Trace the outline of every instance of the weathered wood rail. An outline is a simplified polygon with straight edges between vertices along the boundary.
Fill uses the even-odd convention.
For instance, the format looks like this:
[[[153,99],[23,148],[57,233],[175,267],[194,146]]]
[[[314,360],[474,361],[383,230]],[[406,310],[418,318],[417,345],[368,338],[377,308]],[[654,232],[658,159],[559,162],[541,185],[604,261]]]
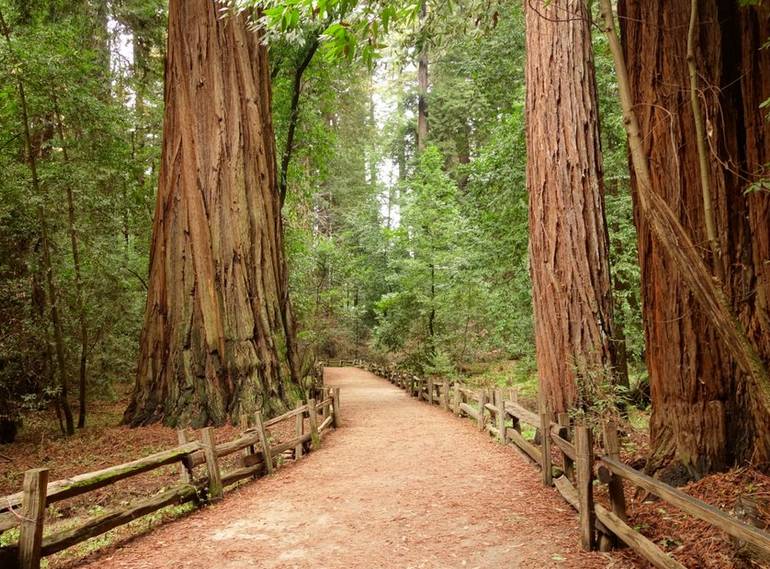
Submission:
[[[236,439],[218,444],[214,443],[214,430],[210,427],[200,430],[200,440],[190,440],[190,433],[185,430],[178,431],[179,446],[123,464],[57,481],[48,482],[48,468],[33,469],[26,472],[21,492],[0,498],[0,533],[19,528],[19,538],[17,542],[0,549],[0,566],[4,568],[39,569],[41,559],[165,507],[194,501],[198,505],[222,499],[225,488],[239,481],[272,473],[280,464],[279,457],[298,459],[309,451],[319,448],[322,436],[330,429],[338,426],[340,410],[340,388],[321,388],[321,401],[313,399],[277,417],[264,421],[258,412],[254,416],[242,415],[240,422],[243,431]],[[180,464],[180,482],[148,498],[115,508],[101,515],[92,517],[69,529],[45,535],[45,514],[47,506],[171,464]],[[268,429],[285,421],[294,421],[294,438],[273,445]],[[222,472],[220,458],[242,452],[233,470]],[[194,468],[205,464],[204,475],[196,478]],[[305,418],[309,426],[306,433]]]
[[[599,549],[605,552],[622,543],[631,548],[654,566],[661,569],[685,569],[683,565],[627,523],[624,483],[629,483],[648,492],[684,512],[706,522],[764,554],[770,555],[770,533],[745,523],[725,512],[624,464],[619,460],[620,442],[617,428],[611,421],[602,425],[601,445],[595,445],[592,429],[582,424],[575,424],[566,413],[553,418],[547,411],[536,413],[520,405],[516,389],[479,389],[460,383],[421,377],[409,372],[358,360],[353,363],[387,379],[418,399],[473,420],[480,430],[488,432],[504,444],[511,443],[541,468],[543,484],[554,487],[579,514],[581,543],[585,550]],[[594,502],[595,483],[607,485],[609,508]],[[522,425],[528,426],[535,436],[529,440],[522,431]]]

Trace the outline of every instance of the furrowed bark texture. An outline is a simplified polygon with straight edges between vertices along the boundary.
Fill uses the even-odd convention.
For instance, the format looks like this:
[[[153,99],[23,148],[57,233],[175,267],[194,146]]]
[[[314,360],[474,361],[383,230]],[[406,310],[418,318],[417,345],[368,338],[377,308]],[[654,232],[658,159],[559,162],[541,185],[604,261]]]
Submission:
[[[261,408],[267,414],[283,407],[285,382],[292,376],[285,320],[281,309],[288,304],[286,269],[282,248],[282,226],[276,176],[267,49],[241,16],[222,18],[219,4],[211,0],[170,0],[163,151],[153,231],[149,287],[135,390],[124,420],[135,425],[161,420],[170,425],[220,424],[230,417]]]
[[[542,394],[549,411],[557,413],[566,411],[578,403],[577,382],[614,378],[618,373],[618,352],[614,337],[608,237],[604,209],[604,192],[592,52],[588,16],[582,0],[556,0],[547,5],[537,2],[526,4],[527,72],[527,180],[529,195],[530,253],[538,369]]]
[[[650,163],[652,190],[666,202],[693,241],[706,264],[725,276],[724,294],[752,346],[766,366],[770,354],[770,196],[767,190],[745,193],[749,184],[762,176],[770,157],[770,136],[761,103],[770,96],[770,52],[759,49],[770,35],[770,11],[765,7],[739,8],[733,0],[704,0],[699,3],[695,54],[709,155],[711,194],[719,259],[713,259],[707,233],[687,61],[687,32],[691,10],[690,0],[668,0],[659,3],[625,0],[619,6],[623,45],[645,151]],[[653,452],[649,467],[652,471],[674,458],[695,477],[749,460],[759,464],[770,459],[770,427],[757,385],[735,360],[727,343],[681,276],[676,262],[666,253],[641,212],[635,190],[636,217],[642,273],[647,359],[653,404],[651,428]]]

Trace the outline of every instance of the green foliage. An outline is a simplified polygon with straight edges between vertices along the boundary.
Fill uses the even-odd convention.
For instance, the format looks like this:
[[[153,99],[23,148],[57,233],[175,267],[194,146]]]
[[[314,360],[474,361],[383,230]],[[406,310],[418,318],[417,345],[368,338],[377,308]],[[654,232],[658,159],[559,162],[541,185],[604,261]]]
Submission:
[[[532,378],[534,346],[528,258],[528,214],[523,73],[524,25],[520,7],[491,4],[482,8],[471,2],[449,6],[430,5],[428,18],[421,33],[395,36],[397,46],[389,54],[389,62],[401,73],[415,55],[414,44],[429,41],[431,86],[428,98],[431,147],[416,157],[414,145],[416,94],[413,75],[386,84],[378,78],[393,109],[383,127],[380,142],[367,148],[375,131],[363,108],[341,106],[333,114],[335,124],[352,112],[366,128],[344,132],[353,144],[333,144],[326,162],[337,165],[310,183],[309,191],[322,199],[322,211],[336,221],[314,250],[306,249],[326,272],[355,279],[331,285],[321,295],[326,315],[322,353],[350,349],[359,355],[370,332],[373,349],[396,355],[418,370],[432,369],[436,357],[447,357],[453,368],[478,360],[517,359],[522,382]],[[602,124],[613,271],[620,323],[625,331],[632,361],[639,361],[643,347],[639,295],[639,278],[623,126],[616,100],[616,86],[607,47],[599,38],[596,47],[600,97],[609,110]],[[400,184],[366,184],[372,160],[399,165]],[[468,26],[468,8],[482,20],[493,15],[496,26]],[[384,208],[375,202],[390,202],[399,222],[385,227]],[[361,294],[367,277],[385,285]],[[359,91],[352,81],[351,97],[373,98],[372,91]],[[355,310],[350,309],[350,290],[358,291]],[[366,207],[358,207],[355,200],[364,200]],[[336,93],[333,98],[337,106],[342,99]]]
[[[295,70],[318,39],[323,57],[314,57],[302,77],[297,127],[288,172],[288,192],[283,214],[291,293],[307,367],[313,357],[388,355],[424,372],[445,376],[466,371],[472,362],[513,362],[510,368],[484,376],[488,381],[535,386],[534,345],[529,271],[524,92],[524,21],[520,5],[486,0],[428,1],[426,18],[419,18],[420,1],[284,0],[230,0],[225,10],[263,10],[256,24],[266,26],[272,66],[273,114],[279,158],[288,137]],[[13,54],[0,45],[0,191],[0,316],[6,324],[0,334],[0,418],[17,415],[22,406],[43,406],[57,396],[44,282],[40,264],[40,230],[36,207],[42,203],[51,231],[54,275],[60,290],[69,378],[77,376],[78,340],[74,268],[68,231],[67,190],[73,193],[88,330],[90,390],[103,396],[114,397],[113,382],[132,379],[146,293],[145,284],[163,118],[162,91],[166,3],[161,0],[49,2],[0,0],[0,9],[10,25]],[[624,330],[631,360],[640,362],[644,345],[640,314],[639,279],[624,132],[611,60],[603,36],[595,37],[597,80],[601,107],[607,209],[618,320]],[[424,47],[430,56],[429,147],[418,156],[415,147],[416,88],[414,61]],[[16,79],[26,83],[43,193],[33,196],[23,152]],[[64,138],[56,130],[56,115],[62,118]],[[120,47],[127,37],[132,40],[130,54]]]
[[[528,205],[525,170],[526,151],[523,108],[519,105],[491,132],[489,141],[480,151],[478,158],[467,167],[466,209],[479,230],[479,237],[474,245],[479,270],[489,284],[489,317],[495,327],[491,339],[497,341],[488,346],[490,350],[501,352],[509,357],[519,358],[531,353],[534,348],[528,253]]]
[[[524,25],[522,10],[516,4],[508,4],[500,7],[496,26],[484,33],[477,26],[470,35],[467,29],[468,13],[442,13],[443,28],[448,37],[435,39],[436,47],[431,50],[431,88],[429,96],[430,122],[430,136],[448,158],[448,167],[453,170],[473,158],[478,160],[477,152],[483,152],[494,130],[506,121],[524,99]]]
[[[354,0],[226,0],[226,8],[241,11],[257,8],[262,12],[256,24],[267,30],[269,39],[277,38],[301,41],[304,30],[320,26],[325,54],[330,62],[344,60],[351,62],[358,58],[371,67],[383,47],[382,40],[395,22],[405,25],[415,20],[420,7],[420,2],[403,0],[398,2],[373,0],[361,2]]]
[[[443,378],[450,379],[456,376],[456,370],[452,361],[449,355],[445,350],[438,348],[432,356],[431,360],[425,367],[425,371],[429,374],[439,378]]]
[[[305,348],[328,358],[342,352],[355,355],[365,348],[374,317],[374,301],[385,293],[382,269],[386,252],[381,236],[384,230],[380,213],[379,186],[371,180],[370,168],[380,157],[374,155],[374,142],[377,137],[370,117],[370,81],[364,67],[352,71],[348,65],[333,64],[324,59],[315,59],[306,73],[306,83],[292,162],[289,172],[289,193],[284,211],[293,303],[302,325],[301,340]],[[287,101],[290,88],[279,73],[274,107],[279,142],[288,119]],[[283,61],[282,52],[275,55]],[[287,44],[280,49],[292,49]]]
[[[40,229],[37,207],[42,205],[50,233],[54,279],[61,293],[57,304],[63,319],[68,378],[72,384],[77,375],[80,344],[75,293],[75,274],[68,225],[67,191],[72,192],[75,229],[79,243],[85,315],[90,338],[88,347],[90,388],[94,393],[111,394],[113,381],[131,379],[135,361],[135,348],[145,299],[144,276],[147,271],[147,257],[162,115],[162,55],[158,49],[164,35],[162,13],[157,14],[158,2],[125,0],[116,4],[114,13],[107,12],[105,3],[20,3],[7,0],[0,2],[0,9],[9,29],[11,46],[0,42],[0,132],[0,164],[6,173],[0,181],[0,212],[0,313],[6,325],[0,334],[0,408],[6,406],[11,415],[22,406],[38,406],[57,396],[58,388],[50,379],[57,374],[51,352],[47,294],[40,262]],[[145,35],[147,51],[141,69],[118,65],[118,54],[112,47],[113,34],[130,29],[121,21],[132,21]],[[30,170],[24,159],[21,113],[17,79],[24,84],[42,195],[32,193]],[[133,104],[140,93],[143,105]],[[112,32],[108,28],[108,18],[113,18]]]
[[[622,412],[628,400],[627,389],[610,380],[612,373],[608,370],[599,369],[591,370],[582,369],[576,374],[577,388],[577,399],[575,407],[570,410],[571,415],[580,422],[585,422],[599,429],[606,421],[611,420],[617,423],[621,422]]]
[[[388,282],[395,293],[388,295],[386,305],[380,305],[379,318],[380,326],[375,331],[375,337],[380,345],[391,350],[404,349],[411,352],[418,352],[429,362],[436,347],[443,344],[453,332],[448,321],[448,307],[457,301],[460,286],[467,283],[467,263],[461,249],[468,230],[457,203],[457,186],[443,169],[443,158],[436,147],[430,147],[420,156],[414,172],[401,188],[401,226],[393,233],[395,254],[390,256]]]

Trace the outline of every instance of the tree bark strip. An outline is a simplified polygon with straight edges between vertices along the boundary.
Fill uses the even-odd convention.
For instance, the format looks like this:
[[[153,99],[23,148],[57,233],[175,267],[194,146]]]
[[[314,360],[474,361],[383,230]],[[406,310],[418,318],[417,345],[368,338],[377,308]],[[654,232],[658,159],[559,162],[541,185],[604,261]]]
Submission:
[[[609,242],[605,218],[604,191],[589,16],[583,0],[557,0],[545,5],[526,5],[527,72],[527,183],[529,195],[530,255],[538,369],[541,391],[549,412],[562,413],[578,404],[578,382],[615,380],[625,376],[625,369],[620,369],[613,325],[613,303],[609,261]],[[574,15],[567,20],[563,14]]]
[[[653,469],[675,456],[695,477],[749,459],[765,463],[770,456],[770,427],[765,419],[770,408],[770,386],[765,361],[770,353],[770,319],[767,312],[770,287],[770,198],[766,192],[743,193],[748,182],[770,158],[770,137],[765,135],[760,102],[770,95],[770,55],[758,49],[770,33],[766,7],[737,8],[733,2],[713,0],[700,3],[699,73],[715,86],[706,106],[710,129],[710,177],[724,283],[712,275],[704,258],[709,250],[693,118],[689,97],[686,34],[676,32],[688,29],[691,8],[689,0],[671,0],[655,6],[636,0],[627,0],[619,4],[624,42],[622,49],[615,33],[611,2],[602,0],[604,26],[616,64],[620,94],[629,140],[643,285],[645,328],[648,348],[646,354],[654,409],[651,426],[654,454],[649,467]]]

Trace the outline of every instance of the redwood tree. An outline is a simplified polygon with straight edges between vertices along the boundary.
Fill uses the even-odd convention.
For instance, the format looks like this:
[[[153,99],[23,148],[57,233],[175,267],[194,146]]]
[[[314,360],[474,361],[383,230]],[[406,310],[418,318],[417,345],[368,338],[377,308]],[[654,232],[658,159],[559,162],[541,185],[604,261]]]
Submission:
[[[260,408],[269,412],[283,407],[286,383],[296,375],[291,324],[285,316],[288,297],[271,109],[270,76],[266,48],[242,15],[223,17],[215,0],[170,0],[162,161],[152,238],[149,285],[135,389],[124,420],[135,425],[161,420],[168,424],[220,424],[230,417]]]
[[[578,382],[616,381],[625,377],[625,370],[618,367],[618,349],[613,328],[613,304],[609,260],[609,245],[604,209],[604,191],[589,18],[584,0],[555,0],[549,3],[526,2],[527,82],[527,182],[529,197],[530,256],[538,370],[541,394],[550,412],[564,412],[578,403]]]
[[[619,9],[625,55],[646,155],[650,163],[652,191],[665,199],[700,250],[703,259],[717,277],[724,275],[724,290],[753,348],[766,363],[770,355],[770,197],[768,190],[746,191],[763,176],[770,157],[770,137],[761,103],[770,97],[770,52],[760,49],[770,35],[770,10],[766,7],[738,7],[736,0],[701,0],[695,24],[694,51],[700,106],[704,119],[711,199],[705,201],[699,169],[698,135],[694,118],[687,55],[691,0],[668,0],[657,4],[635,0],[620,0]],[[716,329],[691,292],[638,208],[636,214],[643,287],[646,352],[653,404],[651,430],[653,453],[649,466],[652,471],[674,459],[696,477],[748,460],[765,464],[770,456],[770,425],[754,385],[736,362]],[[710,245],[707,218],[713,217],[717,244]]]

